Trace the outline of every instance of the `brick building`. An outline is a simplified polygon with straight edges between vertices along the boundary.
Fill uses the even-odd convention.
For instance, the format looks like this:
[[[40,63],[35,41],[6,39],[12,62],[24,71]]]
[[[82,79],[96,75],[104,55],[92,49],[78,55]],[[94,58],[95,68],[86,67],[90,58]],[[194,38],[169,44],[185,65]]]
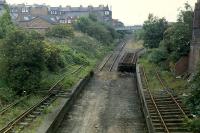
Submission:
[[[12,19],[15,22],[20,26],[31,29],[33,28],[40,29],[38,28],[44,29],[51,26],[55,24],[63,23],[70,24],[77,20],[80,17],[86,17],[90,15],[88,14],[94,14],[97,16],[98,20],[105,22],[112,22],[112,11],[106,6],[101,5],[97,7],[90,6],[86,7],[81,6],[79,7],[72,7],[68,6],[64,7],[52,7],[45,5],[30,5],[20,4],[18,5],[10,5],[10,11]]]
[[[200,0],[198,0],[195,6],[194,14],[193,29],[192,41],[190,49],[189,67],[189,72],[193,72],[192,73],[196,71],[197,67],[200,62]]]

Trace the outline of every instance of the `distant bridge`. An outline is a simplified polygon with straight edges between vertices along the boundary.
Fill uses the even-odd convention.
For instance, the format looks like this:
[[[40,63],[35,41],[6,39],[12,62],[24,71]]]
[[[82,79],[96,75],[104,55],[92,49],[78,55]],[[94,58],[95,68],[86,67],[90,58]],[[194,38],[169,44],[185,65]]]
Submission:
[[[127,26],[115,28],[116,31],[134,31],[140,29],[142,29],[142,26],[137,26],[139,25],[135,26]]]

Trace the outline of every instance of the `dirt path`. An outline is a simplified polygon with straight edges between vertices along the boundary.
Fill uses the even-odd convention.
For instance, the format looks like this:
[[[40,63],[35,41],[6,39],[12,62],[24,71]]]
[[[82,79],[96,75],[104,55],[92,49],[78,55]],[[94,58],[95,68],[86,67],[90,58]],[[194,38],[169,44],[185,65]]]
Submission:
[[[91,81],[86,87],[84,91],[79,98],[69,114],[65,116],[64,120],[59,128],[58,133],[145,133],[144,128],[144,120],[140,109],[140,105],[136,85],[136,80],[133,74],[122,74],[115,72],[106,72],[105,71],[95,74]]]

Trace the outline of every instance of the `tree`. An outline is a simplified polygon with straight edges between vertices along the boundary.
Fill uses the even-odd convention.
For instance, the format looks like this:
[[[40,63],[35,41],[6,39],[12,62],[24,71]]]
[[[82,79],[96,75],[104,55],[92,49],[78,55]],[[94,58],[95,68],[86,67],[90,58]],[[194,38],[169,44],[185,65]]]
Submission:
[[[163,37],[164,32],[167,28],[168,24],[166,20],[164,19],[166,18],[158,18],[153,16],[153,14],[149,14],[148,19],[149,20],[145,21],[143,26],[144,32],[144,38],[143,36],[144,42],[144,46],[148,48],[158,48],[159,46],[160,41],[164,38]]]
[[[165,31],[164,36],[163,44],[167,51],[170,55],[171,60],[175,62],[176,61],[181,57],[187,55],[189,51],[190,47],[189,43],[191,39],[191,36],[189,30],[189,26],[186,24],[181,22],[177,22],[179,23],[176,23],[171,26]]]
[[[175,62],[183,56],[188,55],[188,53],[190,49],[190,44],[192,37],[192,28],[193,16],[193,12],[191,7],[187,2],[185,5],[185,9],[182,9],[179,13],[178,18],[178,22],[171,24],[168,29],[164,32],[164,38],[161,44],[159,45],[164,45],[169,55],[170,55],[169,58],[171,61]]]
[[[9,31],[13,30],[15,28],[11,20],[11,18],[9,14],[9,12],[7,9],[4,14],[0,17],[0,39],[3,39]]]
[[[44,66],[44,55],[43,38],[39,33],[35,32],[29,32],[19,29],[17,29],[10,32],[9,33],[3,41],[2,49],[3,53],[2,65],[2,69],[1,69],[4,74],[4,77],[9,87],[11,88],[19,94],[20,94],[24,91],[30,92],[39,87],[41,76],[41,71],[43,70]]]

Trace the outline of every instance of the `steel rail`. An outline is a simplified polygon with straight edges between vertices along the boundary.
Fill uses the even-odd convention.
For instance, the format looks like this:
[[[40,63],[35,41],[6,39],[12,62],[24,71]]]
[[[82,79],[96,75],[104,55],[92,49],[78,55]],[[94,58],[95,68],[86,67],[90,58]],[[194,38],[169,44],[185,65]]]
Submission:
[[[188,117],[180,105],[175,98],[167,89],[169,87],[165,84],[164,83],[163,78],[162,80],[157,70],[155,70],[157,78],[160,82],[163,88],[166,89],[165,91],[169,94],[171,98],[175,103],[178,107],[183,115],[187,118],[188,118]]]
[[[113,53],[109,55],[109,56],[104,63],[100,68],[99,71],[102,71],[103,69],[110,59],[112,57]]]
[[[155,101],[154,97],[151,92],[149,88],[149,85],[147,77],[143,66],[141,66],[141,67],[145,81],[145,82],[147,86],[147,90],[150,96],[151,100],[153,103],[157,113],[158,114],[160,119],[165,131],[168,133],[170,133],[168,128],[167,127],[167,126],[161,114]]]

